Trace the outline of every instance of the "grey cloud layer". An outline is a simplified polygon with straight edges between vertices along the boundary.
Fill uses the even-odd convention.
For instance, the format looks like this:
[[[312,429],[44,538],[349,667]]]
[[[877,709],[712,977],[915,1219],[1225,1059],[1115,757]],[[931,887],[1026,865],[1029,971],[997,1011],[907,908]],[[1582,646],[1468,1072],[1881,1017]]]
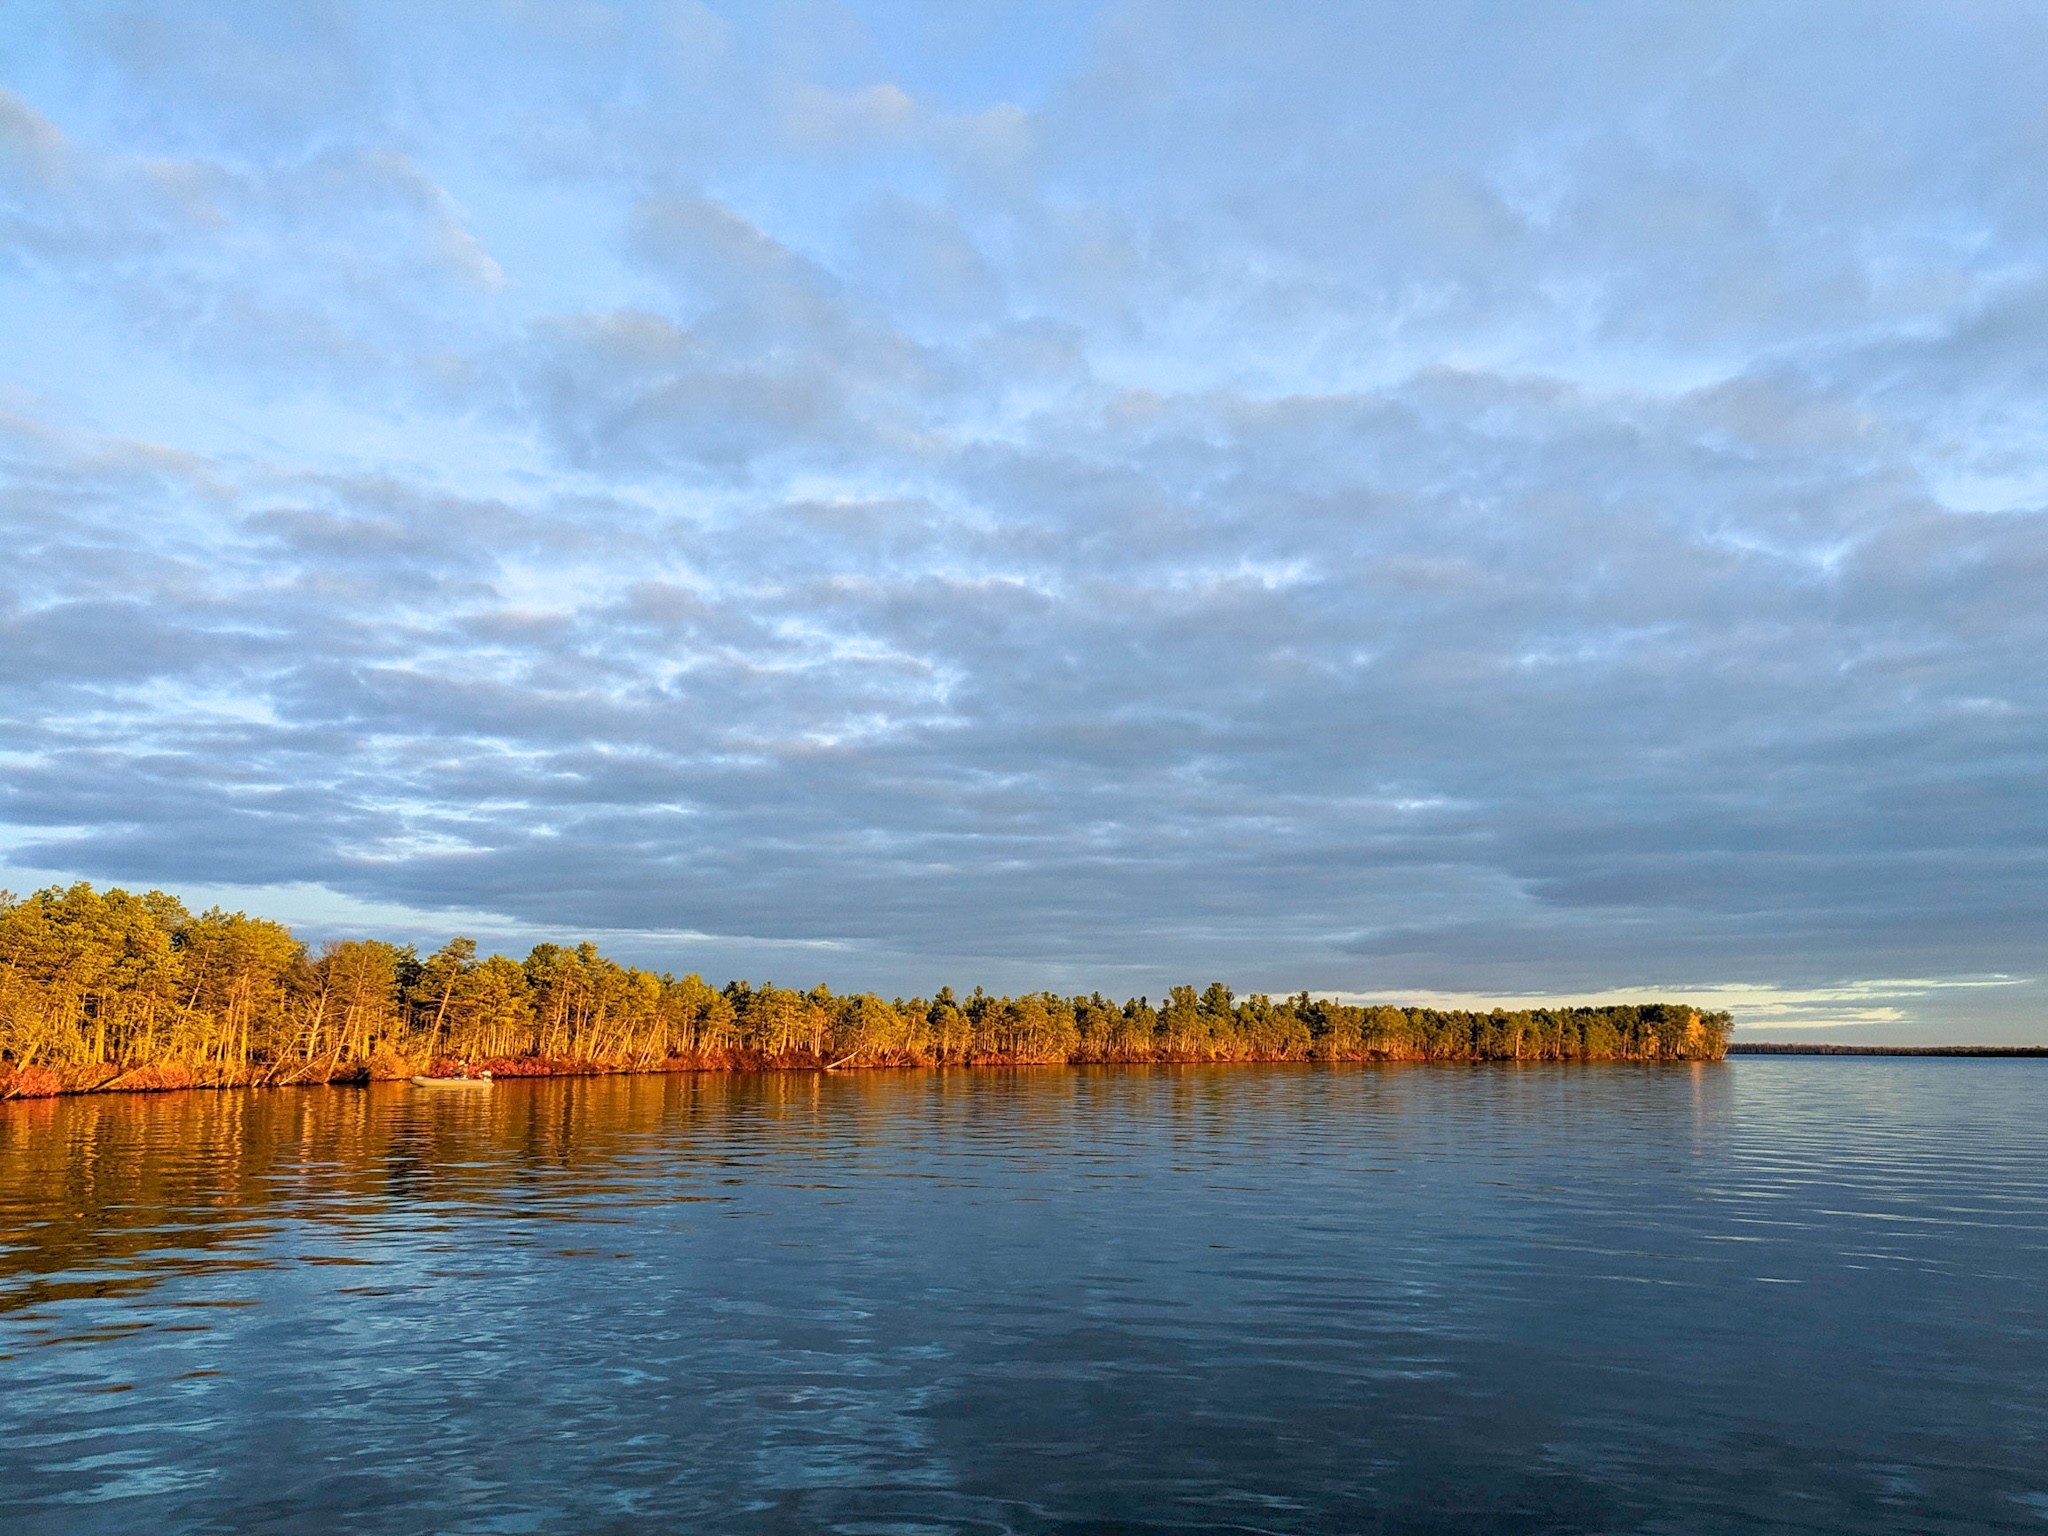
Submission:
[[[2040,943],[2048,824],[2043,706],[2048,278],[2029,65],[2048,62],[2038,16],[1899,9],[1852,36],[1817,13],[1664,10],[1283,16],[1177,7],[1105,14],[1028,107],[947,95],[871,48],[854,79],[777,21],[752,30],[697,11],[598,13],[569,41],[494,30],[475,46],[534,109],[490,108],[463,76],[398,68],[460,51],[438,33],[377,43],[377,12],[336,12],[346,70],[278,37],[244,39],[316,71],[309,115],[269,93],[204,109],[190,97],[193,43],[87,29],[54,79],[115,78],[152,110],[99,119],[53,85],[0,98],[10,291],[126,325],[133,346],[258,409],[282,378],[375,430],[235,452],[154,445],[59,418],[57,380],[19,373],[4,438],[6,806],[18,864],[134,881],[289,882],[533,923],[837,941],[845,979],[907,986],[961,965],[1073,980],[1220,968],[1251,984],[1536,989],[1645,978],[1819,983],[1850,976],[2024,972]]]

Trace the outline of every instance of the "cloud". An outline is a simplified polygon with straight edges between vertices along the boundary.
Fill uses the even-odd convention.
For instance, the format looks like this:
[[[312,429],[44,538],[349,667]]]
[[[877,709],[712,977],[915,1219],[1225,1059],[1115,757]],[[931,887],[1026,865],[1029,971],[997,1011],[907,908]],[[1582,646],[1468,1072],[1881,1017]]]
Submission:
[[[350,45],[299,114],[257,98],[210,115],[194,104],[197,23],[144,70],[85,28],[143,96],[112,120],[55,64],[0,102],[17,294],[119,339],[111,376],[43,350],[17,368],[0,467],[7,714],[22,725],[3,785],[15,865],[166,884],[317,886],[365,909],[495,914],[508,931],[603,930],[716,969],[720,955],[830,954],[836,981],[1159,984],[1201,970],[1250,986],[1520,993],[1730,983],[1860,1007],[1874,977],[2024,977],[2042,914],[2048,465],[2035,441],[2047,226],[2024,176],[2039,125],[2013,69],[1965,91],[1970,57],[2041,56],[2042,29],[2018,14],[1841,31],[1786,13],[1292,14],[1140,6],[1103,15],[1081,49],[1027,57],[988,100],[871,40],[823,52],[742,19],[676,41],[637,13],[594,14],[568,38],[453,20]],[[1880,991],[1905,1028],[1963,1006],[2022,1010],[2027,984]],[[531,91],[500,103],[447,61],[467,52]],[[187,388],[247,430],[194,426]]]
[[[784,130],[794,144],[809,151],[853,158],[906,141],[918,121],[917,105],[907,93],[893,83],[881,82],[850,92],[833,91],[800,81],[789,90],[783,105]]]
[[[415,377],[434,350],[455,345],[455,317],[466,299],[487,299],[505,286],[504,273],[465,221],[463,210],[404,150],[387,145],[331,146],[251,164],[204,156],[178,156],[81,144],[16,95],[0,89],[0,230],[13,264],[26,264],[47,286],[111,305],[139,343],[186,355],[187,362],[309,387],[388,381],[396,368]]]

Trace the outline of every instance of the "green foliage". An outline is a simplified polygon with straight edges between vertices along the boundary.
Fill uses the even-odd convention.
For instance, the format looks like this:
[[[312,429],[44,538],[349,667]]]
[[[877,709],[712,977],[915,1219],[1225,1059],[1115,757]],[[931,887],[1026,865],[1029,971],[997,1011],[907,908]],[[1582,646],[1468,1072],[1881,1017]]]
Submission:
[[[164,892],[97,891],[83,883],[19,898],[0,892],[0,1065],[61,1070],[88,1084],[148,1069],[161,1081],[287,1080],[347,1076],[441,1059],[547,1067],[709,1067],[1269,1060],[1705,1060],[1725,1053],[1730,1018],[1679,1004],[1476,1012],[1345,1004],[1303,992],[1277,1002],[1262,993],[1239,1000],[1224,984],[1173,987],[1162,1004],[1042,993],[895,999],[733,982],[718,990],[703,981],[618,965],[590,945],[537,944],[521,963],[457,937],[422,960],[411,948],[363,938],[327,943],[314,955],[279,923],[214,909],[196,916]]]

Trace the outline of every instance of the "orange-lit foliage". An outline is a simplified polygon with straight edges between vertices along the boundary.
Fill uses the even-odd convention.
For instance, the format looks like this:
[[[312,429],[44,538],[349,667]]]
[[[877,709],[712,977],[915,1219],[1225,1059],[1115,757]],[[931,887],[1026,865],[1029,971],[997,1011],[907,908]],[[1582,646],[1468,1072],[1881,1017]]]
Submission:
[[[522,963],[457,938],[423,959],[410,947],[363,939],[329,943],[312,953],[281,924],[215,909],[195,916],[164,892],[97,891],[85,884],[0,899],[0,1098],[89,1089],[380,1079],[467,1064],[509,1076],[623,1070],[1071,1063],[1345,1060],[1701,1060],[1724,1054],[1730,1019],[1681,1004],[1479,1012],[1343,1004],[1330,999],[1237,997],[1224,985],[1173,988],[1161,1003],[1040,993],[896,999],[706,981],[618,965],[590,945],[537,945]]]

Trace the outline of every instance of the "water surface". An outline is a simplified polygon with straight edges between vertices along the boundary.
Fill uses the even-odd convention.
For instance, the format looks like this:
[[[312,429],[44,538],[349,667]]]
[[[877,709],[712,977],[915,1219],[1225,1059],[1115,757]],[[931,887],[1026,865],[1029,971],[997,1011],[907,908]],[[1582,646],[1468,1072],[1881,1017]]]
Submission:
[[[382,1087],[120,1096],[0,1105],[0,1524],[12,1533],[848,1531],[2048,1531],[2048,1062],[1762,1058],[1696,1067],[1106,1069],[598,1079],[502,1084],[483,1095]]]

